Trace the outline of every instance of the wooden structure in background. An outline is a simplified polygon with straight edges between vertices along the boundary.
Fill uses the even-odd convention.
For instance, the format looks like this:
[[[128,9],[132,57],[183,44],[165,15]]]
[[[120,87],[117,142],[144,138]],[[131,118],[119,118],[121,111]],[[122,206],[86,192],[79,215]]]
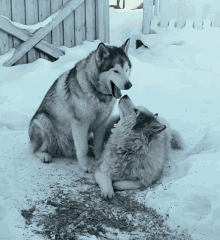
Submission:
[[[144,8],[143,13],[143,24],[142,33],[146,35],[150,32],[151,21],[153,17],[153,12],[154,10],[154,15],[158,15],[158,7],[160,15],[158,19],[159,21],[158,26],[163,28],[167,28],[168,26],[173,25],[181,30],[187,23],[193,22],[192,27],[199,29],[203,29],[204,20],[207,19],[208,21],[206,26],[220,27],[220,0],[212,0],[212,2],[206,2],[199,0],[190,0],[192,1],[184,0],[144,0],[143,5]],[[208,3],[211,14],[207,15],[204,10],[205,10],[205,5],[207,9],[207,3]],[[153,9],[153,4],[156,6]],[[141,8],[141,5],[137,6]]]
[[[5,54],[11,48],[17,48],[13,56],[4,66],[11,66],[14,64],[21,64],[33,62],[40,57],[49,60],[56,59],[65,53],[58,48],[60,46],[73,47],[81,44],[85,40],[92,41],[99,38],[102,42],[109,43],[109,0],[27,0],[0,0],[0,15],[4,16],[15,22],[16,22],[28,25],[32,25],[45,20],[51,15],[59,10],[58,15],[48,24],[44,27],[39,29],[34,33],[32,34],[27,31],[14,26],[12,23],[5,18],[0,16],[0,55]]]

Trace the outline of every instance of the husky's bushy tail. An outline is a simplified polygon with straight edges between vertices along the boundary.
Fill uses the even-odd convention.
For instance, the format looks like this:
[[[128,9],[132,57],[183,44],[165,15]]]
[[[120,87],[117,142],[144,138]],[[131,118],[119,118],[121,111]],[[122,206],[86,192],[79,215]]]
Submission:
[[[173,129],[170,129],[170,144],[173,149],[175,149],[179,150],[184,149],[185,145],[183,140],[179,132]]]

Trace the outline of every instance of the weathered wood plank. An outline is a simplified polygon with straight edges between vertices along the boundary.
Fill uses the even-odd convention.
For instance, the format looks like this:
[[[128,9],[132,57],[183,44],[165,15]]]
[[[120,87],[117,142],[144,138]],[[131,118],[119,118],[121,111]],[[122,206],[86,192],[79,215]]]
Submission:
[[[83,40],[85,40],[85,16],[84,12],[85,10],[84,5],[84,1],[75,11],[75,27],[76,41],[76,45],[78,45],[82,44]]]
[[[51,8],[50,4],[51,6],[50,0],[38,0],[39,12],[39,21],[41,22],[48,18],[51,14]],[[44,40],[51,44],[51,32],[47,34],[48,35],[43,38],[43,40]],[[48,56],[43,53],[40,53],[40,57],[47,60],[49,59]]]
[[[157,16],[158,14],[158,0],[155,0],[155,7],[154,5],[155,9],[154,7],[155,11],[154,9],[154,15]]]
[[[8,10],[7,9],[8,15],[8,17],[11,21],[12,19],[12,1],[11,0],[7,0],[7,4]],[[9,49],[12,48],[14,48],[14,43],[13,36],[9,35],[8,39],[9,41]]]
[[[65,46],[70,48],[74,46],[75,46],[75,21],[74,23],[75,15],[75,11],[71,13],[64,19],[63,23],[64,31],[64,44]],[[63,4],[64,4],[69,0],[63,0]]]
[[[38,5],[37,0],[27,0],[29,1],[25,1],[26,7],[26,24],[28,25],[32,25],[37,23],[38,21]],[[27,54],[28,62],[30,63],[38,59],[39,58],[39,54],[35,49],[31,49]]]
[[[213,14],[212,23],[212,27],[220,27],[220,1],[214,1],[212,5],[213,6],[212,8]]]
[[[103,3],[103,10],[104,14],[103,14],[104,34],[104,39],[105,43],[109,43],[109,27],[108,29],[109,23],[109,0],[104,0]],[[124,5],[124,2],[123,3]]]
[[[91,41],[93,41],[95,38],[95,0],[86,0],[86,40]]]
[[[81,28],[82,26],[82,31],[83,41],[87,40],[86,39],[86,10],[85,1],[81,4],[82,6],[81,10],[82,14],[81,17],[82,21],[82,25]]]
[[[0,31],[0,55],[2,55],[6,53],[7,51],[8,53],[9,47],[9,43],[8,34],[2,31]],[[8,17],[7,8],[7,2],[9,1],[4,1],[0,0],[0,15],[2,15]]]
[[[203,4],[200,0],[196,0],[195,11],[195,18],[194,27],[198,29],[202,29],[202,20],[203,8]]]
[[[148,35],[150,30],[150,26],[151,20],[153,13],[153,1],[151,0],[144,0],[143,5],[143,15],[142,32],[143,34]]]
[[[26,41],[30,36],[31,38],[32,34],[25,30],[19,28],[15,26],[9,21],[3,17],[0,16],[0,29],[18,38],[23,41]],[[34,47],[44,52],[57,59],[59,58],[59,56],[66,54],[61,50],[43,40],[42,40]]]
[[[19,22],[17,23],[25,24],[25,9],[24,0],[12,0],[12,21]],[[21,58],[17,59],[16,65],[19,64],[23,64],[27,63],[27,55],[25,54],[23,54]],[[14,38],[14,47],[18,45],[20,42],[19,40]],[[14,61],[13,65],[15,63]]]
[[[55,27],[52,31],[52,44],[56,46],[60,46],[63,45],[63,36],[62,32],[64,31],[62,29],[63,27],[61,22],[59,25]],[[55,13],[62,5],[62,0],[52,0],[51,3],[51,14]]]
[[[177,19],[178,17],[177,22],[177,28],[182,29],[184,26],[184,21],[185,23],[184,18],[184,13],[186,9],[186,4],[185,0],[179,0],[178,3],[178,10]]]
[[[96,14],[97,20],[96,24],[97,30],[96,28],[98,35],[98,39],[103,42],[105,41],[104,34],[104,24],[103,17],[104,19],[103,6],[103,0],[97,0],[96,5],[97,3]],[[102,12],[101,10],[102,8]]]
[[[167,28],[169,19],[169,10],[170,0],[160,0],[160,22],[161,20],[160,25],[160,27],[165,28]]]
[[[109,8],[109,0],[106,0],[107,2],[108,9],[107,7],[106,10],[107,19],[106,26],[106,35],[107,41],[105,42],[110,43],[110,23]],[[125,6],[125,1],[124,3],[124,8]]]
[[[31,37],[16,50],[10,60],[4,63],[4,66],[11,66],[35,45],[44,37],[67,16],[81,4],[84,0],[69,0],[60,10],[58,15],[48,24],[43,28],[40,29]]]

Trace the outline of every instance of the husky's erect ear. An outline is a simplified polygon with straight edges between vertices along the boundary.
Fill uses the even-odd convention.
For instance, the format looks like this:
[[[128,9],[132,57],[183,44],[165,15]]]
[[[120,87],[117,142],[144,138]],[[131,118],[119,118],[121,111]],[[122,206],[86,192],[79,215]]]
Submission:
[[[158,123],[154,123],[154,124],[145,130],[144,133],[147,137],[148,138],[148,142],[151,142],[151,140],[157,137],[157,133],[158,134],[166,129],[166,126],[162,124]]]
[[[126,53],[127,55],[129,47],[130,43],[130,39],[129,37],[126,41],[121,47]]]
[[[151,133],[157,134],[165,130],[166,128],[166,126],[162,124],[158,123],[158,124],[153,125],[151,131],[153,132]]]
[[[100,43],[97,48],[96,51],[96,60],[98,64],[102,63],[104,59],[105,60],[106,60],[110,54],[106,47],[103,43]]]

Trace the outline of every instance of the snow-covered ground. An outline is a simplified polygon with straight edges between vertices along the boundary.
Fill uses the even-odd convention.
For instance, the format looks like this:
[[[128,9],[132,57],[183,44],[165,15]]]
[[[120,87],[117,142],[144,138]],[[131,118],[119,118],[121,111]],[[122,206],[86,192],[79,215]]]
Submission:
[[[111,44],[120,46],[127,38],[131,37],[131,46],[128,53],[132,63],[132,70],[131,77],[133,86],[127,93],[135,104],[144,106],[168,120],[173,128],[177,129],[182,135],[186,144],[186,150],[172,153],[170,161],[166,164],[162,179],[160,184],[136,194],[136,199],[164,215],[169,216],[166,221],[170,228],[185,230],[195,239],[220,240],[220,97],[220,50],[219,46],[220,28],[210,28],[207,20],[203,30],[192,29],[192,21],[188,21],[184,29],[178,31],[171,23],[168,29],[161,29],[157,27],[157,17],[152,21],[153,25],[152,29],[158,33],[145,36],[141,35],[142,19],[142,10],[131,11],[110,9],[111,23]],[[73,67],[75,63],[86,56],[97,47],[99,40],[92,43],[85,41],[83,45],[71,48],[61,47],[67,53],[54,63],[41,59],[29,64],[5,68],[2,64],[11,57],[14,50],[0,57],[0,239],[9,240],[28,239],[32,240],[43,239],[31,232],[20,213],[25,207],[27,197],[36,200],[44,197],[48,192],[48,187],[55,177],[47,180],[43,179],[44,171],[58,171],[60,177],[65,171],[55,169],[55,165],[40,164],[28,151],[28,137],[27,130],[29,122],[52,83],[63,72]],[[135,39],[141,39],[149,48],[142,47],[135,50]],[[71,174],[66,166],[65,173],[71,179]],[[113,112],[118,113],[117,104]],[[96,239],[93,235],[92,239]]]

